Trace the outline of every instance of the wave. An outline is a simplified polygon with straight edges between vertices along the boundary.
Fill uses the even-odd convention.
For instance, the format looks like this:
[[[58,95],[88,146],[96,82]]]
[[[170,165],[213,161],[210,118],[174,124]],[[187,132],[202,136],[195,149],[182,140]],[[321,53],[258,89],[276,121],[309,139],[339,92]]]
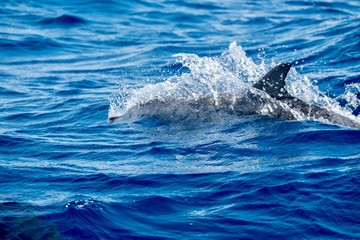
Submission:
[[[65,14],[58,17],[53,17],[45,18],[37,22],[42,25],[60,26],[65,27],[73,26],[86,23],[87,21],[84,19],[76,16],[68,15]]]
[[[4,51],[5,51],[12,54],[18,54],[18,51],[23,52],[27,52],[27,51],[39,53],[40,52],[45,52],[50,50],[59,49],[62,47],[62,44],[53,39],[37,35],[33,35],[35,36],[29,36],[19,39],[0,39],[0,48],[4,49]]]

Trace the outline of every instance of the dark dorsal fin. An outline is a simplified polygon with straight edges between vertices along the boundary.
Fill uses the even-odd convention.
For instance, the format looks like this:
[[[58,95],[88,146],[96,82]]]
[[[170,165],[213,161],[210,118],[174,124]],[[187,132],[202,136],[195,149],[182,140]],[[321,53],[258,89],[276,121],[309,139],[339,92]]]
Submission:
[[[261,79],[256,83],[253,86],[253,87],[263,91],[270,95],[272,97],[278,99],[288,98],[292,98],[285,88],[285,79],[292,65],[289,63],[283,63],[278,65],[272,69]]]

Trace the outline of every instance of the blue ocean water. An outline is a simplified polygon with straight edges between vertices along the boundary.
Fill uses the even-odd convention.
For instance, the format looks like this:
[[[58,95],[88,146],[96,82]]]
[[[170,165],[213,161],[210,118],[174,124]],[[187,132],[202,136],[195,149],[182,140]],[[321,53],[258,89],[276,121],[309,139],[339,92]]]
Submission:
[[[360,103],[360,2],[356,0],[287,1],[271,0],[246,1],[182,0],[136,0],[132,1],[110,0],[103,1],[89,0],[58,1],[48,0],[4,0],[0,7],[0,239],[360,239],[360,130],[328,123],[325,119],[309,119],[300,116],[297,121],[275,118],[267,114],[241,115],[218,111],[205,111],[201,106],[195,109],[184,104],[188,99],[203,95],[215,96],[222,91],[240,92],[239,87],[255,81],[279,62],[291,62],[294,66],[288,79],[289,91],[306,102],[319,104],[356,119]],[[154,99],[162,99],[171,96],[175,103],[160,109],[141,105]],[[108,116],[131,113],[132,117],[110,123]]]

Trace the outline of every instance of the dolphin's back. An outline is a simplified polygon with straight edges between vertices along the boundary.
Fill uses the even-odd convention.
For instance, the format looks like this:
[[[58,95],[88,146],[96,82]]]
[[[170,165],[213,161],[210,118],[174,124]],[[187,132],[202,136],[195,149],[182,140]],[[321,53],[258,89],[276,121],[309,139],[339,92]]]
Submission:
[[[253,87],[267,93],[271,97],[283,103],[288,106],[291,111],[290,112],[283,109],[279,111],[275,111],[271,114],[277,116],[291,120],[296,120],[297,118],[292,112],[300,113],[304,118],[309,119],[324,121],[329,123],[341,125],[356,128],[360,128],[360,121],[356,121],[355,116],[346,116],[345,113],[343,114],[338,113],[324,107],[316,106],[318,105],[309,104],[297,98],[292,96],[287,92],[286,87],[285,79],[292,65],[289,63],[283,63],[276,66],[272,69],[262,78],[258,82],[253,85]]]

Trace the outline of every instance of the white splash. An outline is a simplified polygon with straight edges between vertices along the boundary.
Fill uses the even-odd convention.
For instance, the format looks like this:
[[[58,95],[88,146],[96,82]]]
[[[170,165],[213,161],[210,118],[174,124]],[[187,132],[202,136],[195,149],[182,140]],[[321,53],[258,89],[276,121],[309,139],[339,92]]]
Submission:
[[[180,119],[191,114],[197,114],[204,110],[203,106],[189,103],[194,103],[206,97],[213,100],[206,102],[212,104],[215,109],[220,103],[220,97],[225,95],[234,100],[242,97],[250,88],[253,84],[266,74],[266,72],[277,64],[272,61],[271,66],[264,63],[257,64],[251,59],[247,57],[245,52],[242,47],[233,42],[224,53],[217,57],[200,57],[195,54],[184,54],[186,53],[175,54],[176,62],[189,69],[190,71],[179,76],[173,76],[160,83],[145,85],[143,88],[128,90],[119,93],[116,99],[110,102],[109,118],[115,117],[148,116],[156,115],[165,116],[176,116]],[[310,79],[297,73],[293,67],[289,73],[287,79],[287,89],[290,94],[310,104],[314,104],[331,110],[354,119],[350,112],[340,107],[336,100],[328,97],[322,93],[318,88],[311,83]],[[309,117],[299,112],[291,113],[299,120],[305,120]],[[290,112],[292,110],[281,104],[276,104],[265,108],[270,110],[273,106],[283,108]],[[359,105],[358,99],[350,98],[350,91],[345,97]],[[267,114],[268,111],[263,110],[261,114]],[[206,111],[205,115],[212,114]]]

